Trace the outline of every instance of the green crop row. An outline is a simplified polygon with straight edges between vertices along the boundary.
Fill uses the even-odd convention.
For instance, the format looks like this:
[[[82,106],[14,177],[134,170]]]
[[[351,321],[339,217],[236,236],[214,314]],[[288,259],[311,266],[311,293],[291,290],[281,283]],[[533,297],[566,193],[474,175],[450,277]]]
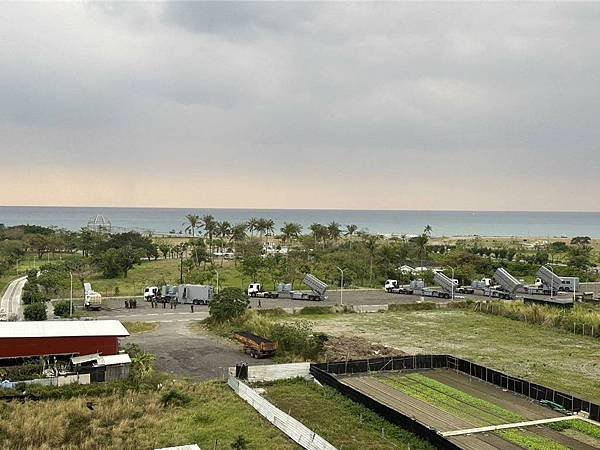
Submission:
[[[579,420],[571,420],[569,421],[556,422],[548,425],[551,428],[557,431],[563,431],[568,429],[572,429],[594,438],[600,439],[600,427],[585,421]]]
[[[480,426],[522,421],[524,417],[503,408],[490,402],[480,399],[440,382],[419,374],[411,374],[407,375],[396,375],[382,377],[382,381],[417,399],[421,400],[468,421],[474,425]],[[521,447],[528,450],[568,450],[568,448],[549,439],[520,430],[505,430],[496,432],[500,437]]]
[[[527,450],[569,450],[569,448],[550,439],[522,431],[512,429],[514,430],[508,430],[498,431],[497,434],[504,439],[517,445]]]

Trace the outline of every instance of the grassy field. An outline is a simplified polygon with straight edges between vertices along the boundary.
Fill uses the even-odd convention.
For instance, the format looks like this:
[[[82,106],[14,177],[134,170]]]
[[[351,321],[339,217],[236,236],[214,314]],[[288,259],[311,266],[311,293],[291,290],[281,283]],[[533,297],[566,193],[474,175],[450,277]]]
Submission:
[[[180,261],[176,259],[161,259],[154,261],[144,261],[129,271],[127,278],[117,278],[111,279],[103,278],[100,273],[86,280],[92,282],[93,289],[105,296],[114,296],[116,287],[120,296],[136,295],[141,296],[145,286],[160,286],[164,284],[179,284],[180,278]],[[230,287],[241,287],[245,289],[250,281],[248,278],[244,278],[231,261],[225,261],[221,268],[220,261],[216,261],[216,269],[219,273],[219,288]],[[216,273],[213,273],[211,279],[205,282],[216,287]],[[184,275],[184,282],[196,282],[193,280],[186,280]]]
[[[92,395],[69,399],[56,399],[33,402],[0,403],[0,448],[5,449],[117,449],[121,450],[148,449],[196,443],[202,448],[223,450],[232,448],[231,444],[241,435],[249,442],[248,448],[259,450],[279,449],[284,450],[300,448],[265,420],[251,407],[237,397],[227,385],[221,382],[194,384],[179,382],[176,388],[167,387],[160,392],[130,392],[99,397]],[[88,409],[86,402],[93,402],[94,410]]]
[[[408,353],[444,353],[462,357],[505,372],[596,402],[600,402],[600,359],[600,342],[596,339],[584,337],[504,318],[462,310],[434,310],[385,313],[311,316],[315,330],[336,335],[359,335],[371,341],[398,348]]]
[[[159,324],[155,322],[133,322],[123,321],[122,323],[130,334],[134,335],[136,334],[140,334],[152,331],[158,328]]]
[[[266,386],[266,397],[279,408],[288,413],[322,436],[338,449],[355,450],[432,449],[430,445],[404,430],[386,421],[366,408],[350,400],[328,387],[321,387],[312,382],[297,379],[282,381]]]

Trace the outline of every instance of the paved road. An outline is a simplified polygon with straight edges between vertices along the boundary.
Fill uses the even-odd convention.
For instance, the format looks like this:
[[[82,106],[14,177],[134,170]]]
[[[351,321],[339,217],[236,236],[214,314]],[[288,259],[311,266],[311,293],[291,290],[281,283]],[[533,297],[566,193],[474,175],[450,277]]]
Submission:
[[[110,299],[103,301],[103,310],[96,312],[90,312],[91,316],[98,319],[114,319],[136,321],[167,322],[179,321],[200,320],[208,316],[208,306],[195,306],[192,314],[189,305],[178,305],[177,309],[162,308],[162,304],[157,308],[152,308],[150,303],[139,300],[136,309],[125,309],[123,300]],[[368,306],[394,304],[407,304],[421,301],[421,297],[408,295],[390,294],[382,290],[361,290],[359,291],[344,291],[343,300],[344,305],[364,305]],[[261,309],[280,308],[293,309],[308,306],[331,306],[340,304],[340,291],[329,292],[329,299],[319,302],[307,301],[293,301],[289,299],[261,299]],[[251,308],[258,309],[258,299],[251,299]],[[424,301],[441,302],[448,302],[443,299],[428,298]]]
[[[12,281],[8,286],[0,302],[0,317],[4,317],[7,318],[15,315],[22,320],[21,296],[24,284],[28,278],[25,276]]]
[[[190,324],[180,321],[162,323],[154,331],[131,336],[122,340],[126,343],[131,342],[137,343],[145,351],[152,353],[157,356],[156,365],[158,369],[162,371],[196,377],[202,379],[226,378],[227,374],[227,369],[243,362],[254,365],[261,364],[273,364],[272,359],[254,359],[244,353],[241,346],[229,340],[195,330],[193,331],[187,326]]]

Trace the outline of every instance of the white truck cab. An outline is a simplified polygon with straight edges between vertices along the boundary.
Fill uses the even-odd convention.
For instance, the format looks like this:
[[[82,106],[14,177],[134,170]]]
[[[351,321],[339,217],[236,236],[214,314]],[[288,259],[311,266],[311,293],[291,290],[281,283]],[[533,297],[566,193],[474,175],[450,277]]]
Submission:
[[[250,296],[255,296],[259,293],[262,292],[262,285],[259,283],[250,283],[247,290],[247,295]]]
[[[393,289],[398,288],[399,286],[398,280],[389,279],[385,281],[384,288],[387,292],[389,292]]]
[[[146,287],[144,290],[144,299],[145,301],[149,301],[157,295],[159,291],[158,287],[154,286],[150,287]]]

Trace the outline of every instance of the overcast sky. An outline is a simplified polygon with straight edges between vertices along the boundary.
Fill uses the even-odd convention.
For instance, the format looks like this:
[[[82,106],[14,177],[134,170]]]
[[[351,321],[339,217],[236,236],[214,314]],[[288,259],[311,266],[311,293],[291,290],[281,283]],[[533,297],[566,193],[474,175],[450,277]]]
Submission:
[[[535,210],[600,210],[600,4],[368,3],[194,3],[141,4],[103,3],[39,4],[3,3],[0,8],[0,205],[33,205],[400,209]]]

